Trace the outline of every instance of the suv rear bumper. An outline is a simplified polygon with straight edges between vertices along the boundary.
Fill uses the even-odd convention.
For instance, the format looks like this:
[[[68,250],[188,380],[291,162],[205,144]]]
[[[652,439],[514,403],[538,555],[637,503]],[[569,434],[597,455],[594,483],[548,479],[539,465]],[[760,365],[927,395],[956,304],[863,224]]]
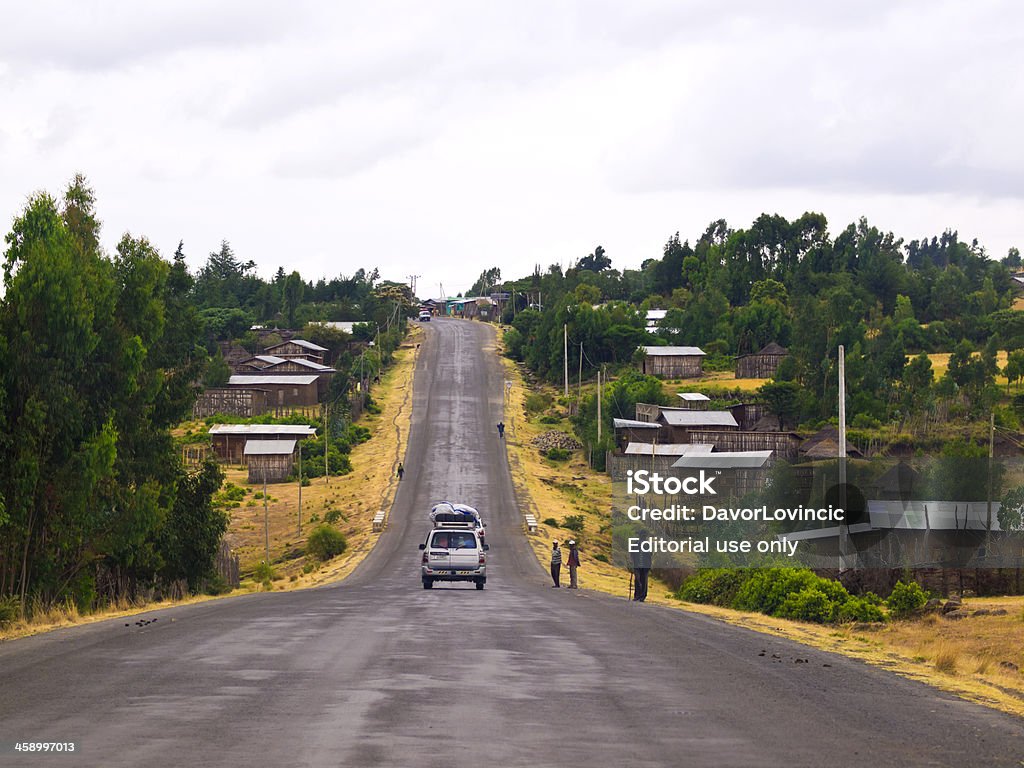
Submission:
[[[477,581],[486,580],[486,568],[470,569],[434,569],[423,567],[421,570],[422,577],[431,579],[435,581]]]

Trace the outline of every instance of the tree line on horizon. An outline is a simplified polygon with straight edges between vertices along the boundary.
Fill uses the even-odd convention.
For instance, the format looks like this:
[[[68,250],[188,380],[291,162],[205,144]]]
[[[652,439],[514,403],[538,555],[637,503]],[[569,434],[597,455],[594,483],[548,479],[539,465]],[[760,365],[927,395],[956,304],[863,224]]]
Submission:
[[[582,363],[583,376],[590,377],[602,366],[625,375],[618,391],[613,384],[606,392],[604,435],[613,416],[632,417],[633,389],[657,403],[660,384],[635,372],[638,346],[664,344],[697,346],[707,353],[706,369],[731,370],[735,356],[757,351],[773,341],[791,352],[774,378],[758,394],[788,427],[813,426],[834,417],[838,405],[837,347],[845,346],[850,423],[866,428],[890,425],[913,431],[952,419],[979,419],[995,409],[997,424],[1016,429],[1022,404],[999,406],[1004,394],[994,383],[998,372],[1017,384],[1024,376],[1024,313],[1014,310],[1014,270],[1021,267],[1020,252],[1012,248],[1003,259],[994,259],[975,241],[966,244],[955,231],[907,242],[860,219],[832,237],[823,214],[807,213],[791,222],[779,215],[762,214],[746,229],[733,229],[723,219],[712,222],[692,246],[677,233],[666,241],[661,256],[644,261],[639,269],[614,270],[610,256],[600,246],[566,270],[556,265],[515,280],[500,282],[492,271],[481,276],[517,296],[504,310],[506,353],[549,381],[561,381],[564,368],[563,326],[568,329],[570,368],[575,379]],[[576,425],[581,437],[596,439],[596,410],[585,398]],[[948,371],[936,379],[929,353],[950,352]],[[654,330],[646,328],[646,310],[665,309],[665,317]],[[996,356],[1001,349],[1010,353],[1006,368],[1000,369]]]

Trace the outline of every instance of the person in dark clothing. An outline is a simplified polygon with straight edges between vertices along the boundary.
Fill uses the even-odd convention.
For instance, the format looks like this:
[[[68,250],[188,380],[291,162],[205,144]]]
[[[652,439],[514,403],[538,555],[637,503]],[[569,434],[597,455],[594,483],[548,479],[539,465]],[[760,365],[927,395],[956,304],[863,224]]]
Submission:
[[[648,552],[637,551],[631,553],[632,568],[634,573],[634,584],[633,601],[644,602],[648,591],[648,579],[650,570],[652,566],[652,555]],[[638,537],[641,543],[646,542],[649,537],[649,532],[641,530]]]
[[[559,547],[558,541],[554,541],[552,546],[551,563],[551,574],[553,581],[553,588],[560,588],[560,575],[562,560],[562,553]]]
[[[569,589],[578,589],[577,570],[580,564],[578,548],[574,539],[568,542],[569,551],[567,563],[570,579]]]
[[[497,425],[497,429],[499,438],[503,438],[504,434],[505,426],[503,422],[499,422]]]
[[[404,476],[404,465],[400,462],[398,466],[396,474],[400,482]]]

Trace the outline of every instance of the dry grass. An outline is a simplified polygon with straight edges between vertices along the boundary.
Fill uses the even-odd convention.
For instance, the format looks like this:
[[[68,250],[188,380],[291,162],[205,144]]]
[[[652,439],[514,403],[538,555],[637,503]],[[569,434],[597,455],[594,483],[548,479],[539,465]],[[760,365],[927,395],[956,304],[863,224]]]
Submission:
[[[415,347],[422,330],[415,326],[409,338],[396,353],[396,361],[384,376],[375,393],[375,400],[381,408],[380,415],[364,414],[359,423],[372,431],[373,437],[367,442],[355,447],[351,453],[352,473],[339,477],[317,478],[302,489],[302,528],[299,532],[298,483],[268,485],[269,502],[265,521],[263,501],[258,498],[253,506],[243,505],[233,510],[227,539],[240,558],[243,574],[249,572],[266,557],[266,523],[269,522],[270,559],[275,571],[274,589],[295,589],[338,580],[349,574],[367,554],[380,535],[371,531],[371,520],[378,510],[389,510],[397,487],[395,471],[407,444],[412,405],[412,382],[415,365]],[[306,536],[332,509],[341,515],[334,526],[345,535],[348,545],[346,552],[322,565],[304,555]],[[251,490],[247,500],[262,492],[262,485],[248,486],[246,469],[230,468],[226,480]]]
[[[706,385],[727,389],[737,389],[747,392],[754,392],[771,379],[745,378],[736,378],[734,371],[716,371],[706,373],[698,378],[694,378],[671,380],[665,380],[664,385],[670,392],[687,391]]]
[[[375,400],[381,408],[381,415],[366,415],[358,422],[372,430],[373,438],[352,450],[353,473],[333,479],[318,478],[302,489],[303,525],[302,536],[298,532],[298,483],[268,485],[268,516],[275,577],[273,589],[295,589],[340,580],[349,574],[369,552],[379,535],[371,532],[371,519],[378,509],[389,509],[396,489],[394,470],[406,447],[411,416],[412,381],[419,330],[416,326],[396,355],[396,360],[375,391]],[[30,620],[21,619],[0,630],[0,641],[66,627],[219,598],[199,595],[153,603],[122,601],[88,615],[81,615],[73,603],[45,607],[32,606]],[[261,585],[245,577],[264,557],[264,509],[261,499],[252,506],[245,506],[263,486],[248,486],[246,470],[228,467],[226,480],[251,490],[240,507],[233,510],[227,539],[241,559],[243,578],[241,588],[223,597],[261,590]],[[323,564],[311,562],[309,573],[303,573],[307,560],[304,555],[305,537],[313,529],[312,516],[322,517],[331,508],[340,510],[343,516],[336,527],[345,534],[349,546],[344,554]]]

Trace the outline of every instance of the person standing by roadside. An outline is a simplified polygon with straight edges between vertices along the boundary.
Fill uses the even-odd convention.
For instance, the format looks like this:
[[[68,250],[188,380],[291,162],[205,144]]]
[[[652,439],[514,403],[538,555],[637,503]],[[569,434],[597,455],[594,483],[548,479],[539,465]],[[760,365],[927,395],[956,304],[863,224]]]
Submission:
[[[634,584],[633,601],[644,602],[647,597],[649,572],[652,566],[652,556],[649,552],[637,551],[631,554],[632,567],[634,575]],[[639,539],[645,544],[650,534],[645,530],[639,531]]]
[[[580,564],[578,548],[575,540],[568,540],[569,552],[567,562],[570,579],[569,589],[578,589],[577,574],[577,570]]]
[[[496,424],[498,433],[500,439],[504,437],[504,433],[505,427],[504,423],[499,421],[497,425]]]
[[[562,551],[560,550],[558,541],[554,541],[552,546],[551,563],[551,574],[553,581],[553,588],[560,588],[560,574],[562,562]]]
[[[398,466],[396,474],[400,482],[403,479],[405,470],[404,469],[403,463],[400,462]]]

